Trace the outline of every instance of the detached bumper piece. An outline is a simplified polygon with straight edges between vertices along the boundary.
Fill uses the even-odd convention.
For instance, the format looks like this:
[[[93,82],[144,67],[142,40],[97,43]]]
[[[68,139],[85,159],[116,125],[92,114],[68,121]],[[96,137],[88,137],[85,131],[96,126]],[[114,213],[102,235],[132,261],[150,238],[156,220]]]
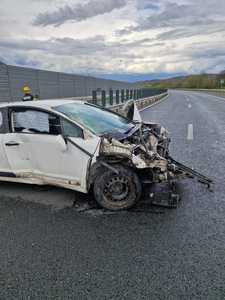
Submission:
[[[174,158],[169,157],[168,159],[170,163],[174,166],[175,166],[177,172],[183,173],[186,176],[190,178],[197,178],[199,182],[205,185],[207,185],[208,189],[209,189],[212,191],[213,180],[198,172],[180,163],[173,159]]]
[[[162,184],[157,184],[152,187],[151,192],[149,196],[151,205],[156,206],[172,209],[173,209],[177,208],[181,200],[181,197],[177,191],[176,183],[174,181],[170,181],[161,185]]]
[[[165,191],[164,193],[156,194],[153,197],[151,203],[151,205],[168,208],[174,209],[177,208],[181,199],[180,195],[170,192],[166,193]]]
[[[176,184],[178,178],[186,178],[184,177],[193,178],[197,178],[199,182],[205,185],[212,191],[211,186],[212,188],[213,181],[209,178],[202,174],[182,164],[173,159],[174,158],[169,157],[168,160],[175,176],[175,178],[171,180],[171,179],[167,181],[169,182],[164,183],[164,186],[160,188],[160,184],[157,184],[153,186],[150,195],[149,194],[150,200],[152,205],[157,206],[168,208],[177,208],[181,200],[181,197]]]

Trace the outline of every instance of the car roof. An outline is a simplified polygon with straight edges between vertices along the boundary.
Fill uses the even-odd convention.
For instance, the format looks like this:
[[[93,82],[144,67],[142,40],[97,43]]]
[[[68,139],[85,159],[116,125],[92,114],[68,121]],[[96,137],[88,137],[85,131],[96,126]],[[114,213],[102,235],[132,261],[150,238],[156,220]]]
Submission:
[[[66,99],[54,99],[46,100],[28,101],[23,101],[6,103],[2,103],[1,102],[0,107],[4,107],[23,106],[27,106],[37,108],[50,109],[50,110],[54,108],[56,106],[73,103],[76,104],[84,104],[85,102],[85,101],[73,99],[73,98],[68,99],[68,98]]]

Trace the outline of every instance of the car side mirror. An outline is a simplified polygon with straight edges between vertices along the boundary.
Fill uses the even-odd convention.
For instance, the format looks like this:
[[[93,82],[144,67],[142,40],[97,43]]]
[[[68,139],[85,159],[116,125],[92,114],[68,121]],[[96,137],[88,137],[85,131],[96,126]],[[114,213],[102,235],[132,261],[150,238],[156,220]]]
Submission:
[[[137,106],[134,100],[130,100],[126,102],[123,107],[123,115],[128,119],[131,121],[135,121],[142,122],[142,119]]]

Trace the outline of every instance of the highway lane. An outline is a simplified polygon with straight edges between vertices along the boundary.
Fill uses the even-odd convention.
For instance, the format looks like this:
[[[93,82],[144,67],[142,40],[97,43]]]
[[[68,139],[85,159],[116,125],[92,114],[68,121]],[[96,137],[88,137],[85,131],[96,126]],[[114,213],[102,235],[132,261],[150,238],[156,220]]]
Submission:
[[[171,153],[176,159],[202,171],[207,175],[212,177],[219,184],[224,182],[225,174],[224,176],[225,163],[223,159],[225,156],[224,152],[225,146],[225,100],[206,94],[193,92],[175,91],[170,91],[170,96],[166,101],[142,112],[143,120],[150,120],[163,124],[169,131],[172,137],[171,148]]]
[[[180,185],[183,200],[178,210],[163,210],[164,214],[155,214],[151,210],[122,212],[114,214],[108,214],[92,212],[79,213],[74,207],[56,211],[42,205],[24,202],[19,199],[12,200],[8,195],[25,194],[27,198],[32,189],[23,186],[4,184],[0,192],[0,299],[134,299],[224,299],[225,295],[225,196],[224,154],[225,144],[225,101],[205,94],[177,91],[171,91],[167,100],[142,112],[144,120],[161,122],[168,128],[172,136],[171,153],[175,158],[201,171],[215,180],[215,192],[211,193],[203,186],[194,181],[184,180]],[[41,196],[51,202],[56,195],[64,201],[68,200],[71,204],[71,194],[60,189],[41,190]],[[38,189],[33,192],[32,198],[39,194]]]

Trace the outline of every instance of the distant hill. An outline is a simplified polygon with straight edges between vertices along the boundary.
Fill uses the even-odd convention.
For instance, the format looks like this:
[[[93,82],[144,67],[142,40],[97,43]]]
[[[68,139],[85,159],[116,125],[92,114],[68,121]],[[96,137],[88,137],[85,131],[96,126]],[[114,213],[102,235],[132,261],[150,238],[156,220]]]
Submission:
[[[221,79],[225,80],[225,71],[224,71],[219,74],[206,74],[192,75],[176,77],[167,79],[157,80],[144,81],[140,83],[143,87],[162,88],[183,88],[210,89],[214,89],[218,88],[225,87],[225,86],[221,86]]]

